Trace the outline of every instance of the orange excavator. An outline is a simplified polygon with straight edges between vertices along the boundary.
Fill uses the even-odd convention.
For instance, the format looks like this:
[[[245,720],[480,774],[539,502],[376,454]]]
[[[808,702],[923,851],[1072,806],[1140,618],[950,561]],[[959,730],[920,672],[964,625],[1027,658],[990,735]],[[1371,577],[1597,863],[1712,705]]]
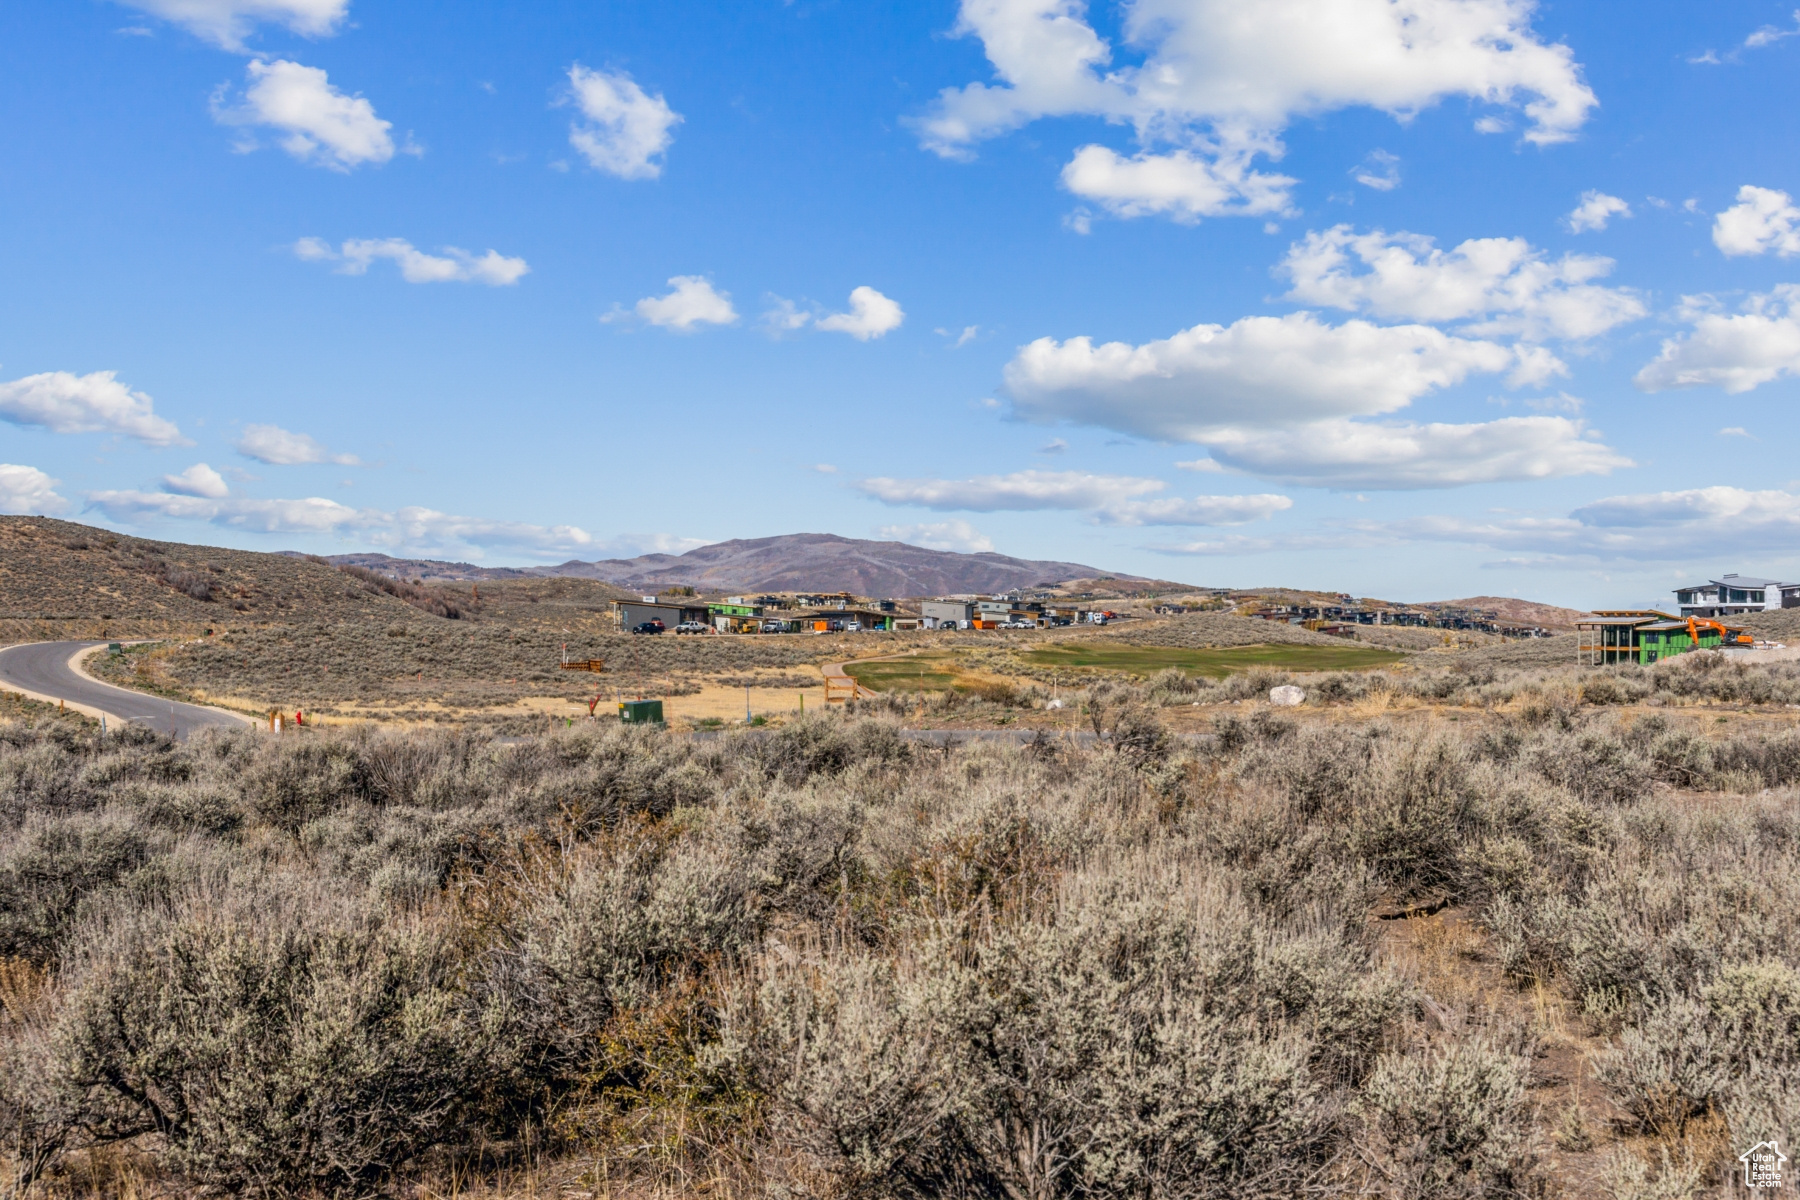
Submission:
[[[1734,644],[1748,646],[1754,645],[1754,636],[1745,632],[1732,630],[1715,620],[1690,616],[1687,621],[1689,635],[1694,646],[1698,648],[1700,644],[1700,627],[1709,627],[1718,631],[1721,644]]]

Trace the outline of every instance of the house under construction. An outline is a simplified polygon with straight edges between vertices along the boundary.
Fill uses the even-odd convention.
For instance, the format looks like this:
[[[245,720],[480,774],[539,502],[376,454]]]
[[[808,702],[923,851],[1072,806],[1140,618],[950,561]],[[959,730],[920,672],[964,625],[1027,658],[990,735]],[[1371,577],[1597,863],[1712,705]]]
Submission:
[[[1577,622],[1579,663],[1587,667],[1629,662],[1647,665],[1691,650],[1753,645],[1752,635],[1713,620],[1694,617],[1678,617],[1656,610],[1599,610]]]

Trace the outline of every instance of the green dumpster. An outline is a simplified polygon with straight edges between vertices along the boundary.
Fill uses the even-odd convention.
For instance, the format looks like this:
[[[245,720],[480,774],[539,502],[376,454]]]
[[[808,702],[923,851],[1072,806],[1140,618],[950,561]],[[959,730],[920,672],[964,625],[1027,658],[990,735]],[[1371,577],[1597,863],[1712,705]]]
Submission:
[[[109,656],[118,656],[122,654],[123,648],[121,643],[115,642],[111,642],[108,647]]]
[[[620,720],[625,723],[664,723],[663,704],[661,700],[637,700],[619,702]]]

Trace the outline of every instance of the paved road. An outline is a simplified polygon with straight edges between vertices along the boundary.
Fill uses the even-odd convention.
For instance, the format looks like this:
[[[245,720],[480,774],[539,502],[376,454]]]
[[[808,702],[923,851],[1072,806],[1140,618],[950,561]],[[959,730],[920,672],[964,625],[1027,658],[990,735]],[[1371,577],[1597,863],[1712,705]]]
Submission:
[[[243,728],[248,722],[218,710],[175,702],[101,683],[75,671],[69,660],[86,648],[106,643],[71,641],[19,645],[0,650],[0,688],[25,692],[39,699],[60,700],[92,715],[104,713],[114,720],[135,722],[180,739],[204,728]]]

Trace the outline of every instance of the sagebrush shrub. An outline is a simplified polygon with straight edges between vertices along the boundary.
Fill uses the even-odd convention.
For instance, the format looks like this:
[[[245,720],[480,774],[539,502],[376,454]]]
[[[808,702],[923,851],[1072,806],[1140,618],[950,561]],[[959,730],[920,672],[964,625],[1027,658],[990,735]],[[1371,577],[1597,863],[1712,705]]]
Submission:
[[[1800,814],[1784,789],[1793,781],[1794,734],[1691,721],[1676,707],[1633,720],[1574,707],[1566,677],[1532,683],[1548,717],[1496,712],[1466,723],[1299,721],[1258,706],[1196,738],[1166,737],[1149,718],[1185,684],[1100,685],[1078,694],[1112,739],[924,745],[870,709],[703,740],[602,723],[525,739],[316,729],[276,739],[231,732],[175,744],[131,729],[106,737],[0,723],[0,1159],[22,1180],[109,1139],[129,1139],[190,1185],[275,1192],[370,1192],[441,1146],[461,1156],[508,1145],[592,1153],[620,1170],[725,1154],[771,1166],[770,1186],[867,1194],[1140,1197],[1276,1196],[1346,1180],[1388,1194],[1511,1195],[1536,1186],[1518,1047],[1475,1039],[1453,1022],[1421,1041],[1413,993],[1378,960],[1371,907],[1409,898],[1462,904],[1485,925],[1507,974],[1566,994],[1597,1035],[1614,1040],[1602,1074],[1619,1112],[1648,1130],[1727,1129],[1735,1141],[1794,1137],[1800,1099]],[[1444,686],[1470,704],[1511,683],[1504,671],[1462,670]],[[1697,685],[1733,677],[1716,666],[1680,678]],[[1380,684],[1405,694],[1410,670]]]
[[[1529,1075],[1527,1060],[1477,1040],[1432,1048],[1421,1053],[1384,1055],[1358,1099],[1376,1168],[1367,1185],[1374,1194],[1412,1200],[1484,1200],[1529,1195],[1538,1159],[1526,1086]]]
[[[149,838],[128,819],[84,814],[67,817],[29,820],[0,851],[0,958],[17,957],[38,963],[54,959],[84,897],[107,890],[145,863],[150,847]]]
[[[283,879],[191,893],[166,911],[120,913],[90,928],[73,949],[59,984],[59,1007],[47,1034],[25,1102],[48,1096],[76,1127],[162,1135],[171,1165],[203,1182],[276,1191],[292,1188],[360,1189],[455,1129],[470,1105],[480,1103],[486,1058],[480,1024],[458,1000],[452,947],[430,924],[379,919],[322,890]]]

